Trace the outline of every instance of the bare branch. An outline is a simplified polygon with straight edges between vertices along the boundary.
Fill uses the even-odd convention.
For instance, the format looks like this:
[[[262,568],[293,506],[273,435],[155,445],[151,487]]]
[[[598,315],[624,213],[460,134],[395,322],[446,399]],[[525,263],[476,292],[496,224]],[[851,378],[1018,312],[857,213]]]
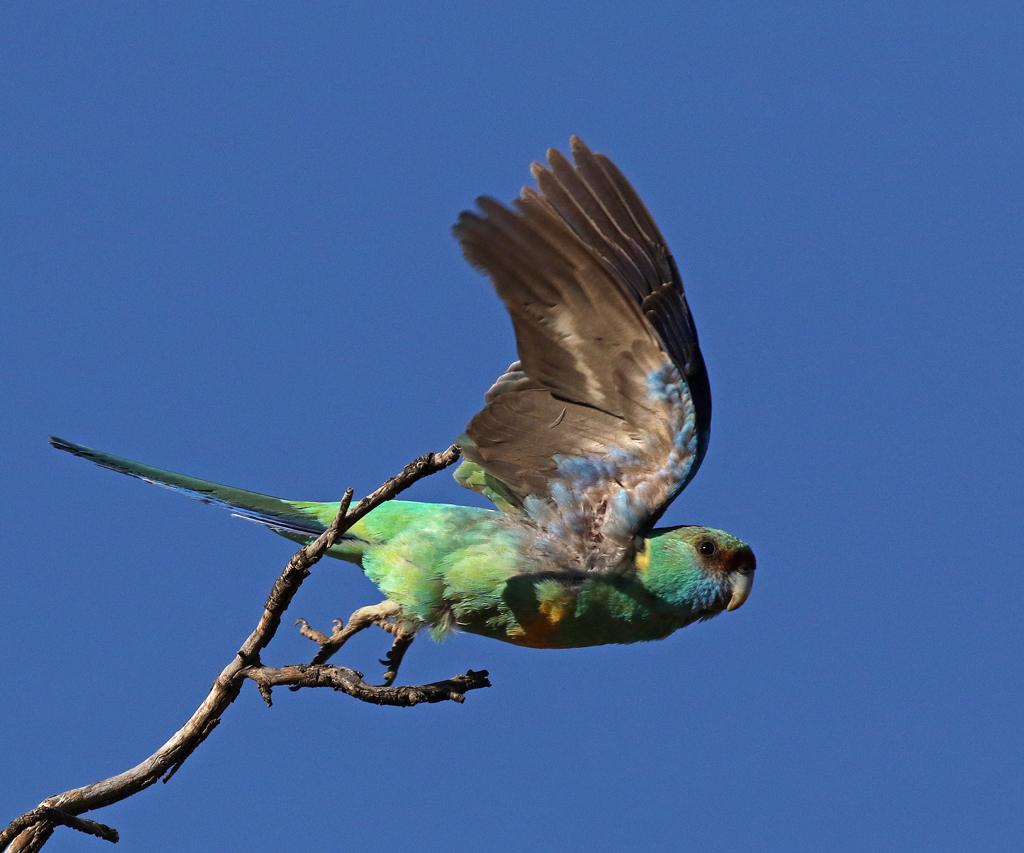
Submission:
[[[299,666],[274,669],[261,666],[259,655],[274,637],[284,613],[311,568],[356,521],[422,478],[452,465],[462,452],[455,444],[442,453],[421,456],[350,510],[352,490],[348,489],[333,523],[319,538],[299,549],[277,579],[267,599],[259,624],[215,681],[205,700],[183,727],[154,754],[135,767],[113,777],[47,798],[35,809],[18,817],[0,835],[0,849],[22,852],[39,851],[59,824],[116,842],[117,831],[93,821],[77,818],[80,814],[121,801],[156,783],[162,776],[166,782],[220,722],[220,716],[237,697],[246,678],[255,680],[268,704],[271,686],[286,684],[301,687],[328,686],[370,703],[404,706],[443,701],[463,702],[466,691],[488,686],[487,672],[470,672],[447,681],[416,687],[372,687],[353,671],[331,666]]]
[[[343,667],[310,664],[274,668],[259,666],[248,667],[242,671],[242,675],[255,681],[268,705],[271,704],[271,687],[285,685],[296,688],[309,687],[328,687],[372,704],[406,707],[427,703],[446,701],[463,702],[467,691],[490,686],[487,671],[471,671],[448,680],[420,686],[378,686],[367,684],[360,673]]]
[[[34,825],[43,822],[50,823],[50,830],[46,834],[47,839],[52,832],[53,826],[58,824],[67,826],[76,830],[99,837],[112,843],[116,843],[119,839],[119,833],[113,828],[91,820],[80,818],[47,806],[42,805],[14,820],[0,837],[0,841],[9,833],[13,833],[11,837]],[[46,842],[44,837],[42,843]]]

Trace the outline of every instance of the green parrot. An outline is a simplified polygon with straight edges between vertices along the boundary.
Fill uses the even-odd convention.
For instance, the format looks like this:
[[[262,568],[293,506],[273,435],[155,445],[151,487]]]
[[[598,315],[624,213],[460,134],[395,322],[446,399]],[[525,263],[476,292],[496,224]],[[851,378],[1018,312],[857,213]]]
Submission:
[[[742,606],[751,591],[756,560],[749,546],[727,532],[699,526],[654,527],[666,508],[694,476],[707,450],[711,411],[710,384],[678,270],[652,215],[614,163],[571,138],[572,162],[552,148],[546,165],[532,164],[537,189],[526,187],[512,209],[483,196],[476,212],[462,212],[453,230],[468,261],[489,276],[512,319],[519,357],[485,394],[485,404],[457,440],[464,459],[454,475],[460,484],[491,499],[497,510],[393,500],[377,508],[352,527],[328,554],[360,566],[386,597],[382,603],[359,609],[324,642],[315,662],[323,662],[356,632],[376,623],[394,636],[384,683],[392,683],[407,647],[422,628],[438,639],[457,629],[532,648],[571,648],[662,639],[684,626]],[[187,477],[51,438],[53,446],[120,472],[185,491],[204,502],[220,504],[291,539],[305,543],[327,529],[340,504],[289,501]]]

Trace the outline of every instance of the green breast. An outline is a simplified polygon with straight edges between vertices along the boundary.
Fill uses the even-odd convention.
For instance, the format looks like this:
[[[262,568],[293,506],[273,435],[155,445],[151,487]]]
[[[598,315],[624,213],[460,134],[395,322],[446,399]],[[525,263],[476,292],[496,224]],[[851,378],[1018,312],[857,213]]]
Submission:
[[[372,543],[362,556],[363,570],[388,598],[401,604],[406,615],[429,626],[438,639],[455,628],[522,646],[541,648],[566,648],[661,639],[687,622],[636,581],[596,576],[580,580],[551,571],[538,575],[540,568],[529,555],[534,552],[529,530],[511,525],[502,513],[467,507],[392,501],[370,514],[355,531]]]
[[[463,625],[463,629],[515,644],[536,648],[572,648],[614,643],[623,644],[664,638],[681,626],[678,616],[662,607],[636,582],[621,582],[598,577],[585,579],[582,583],[569,583],[556,579],[524,575],[509,579],[501,592],[500,618],[487,625]]]

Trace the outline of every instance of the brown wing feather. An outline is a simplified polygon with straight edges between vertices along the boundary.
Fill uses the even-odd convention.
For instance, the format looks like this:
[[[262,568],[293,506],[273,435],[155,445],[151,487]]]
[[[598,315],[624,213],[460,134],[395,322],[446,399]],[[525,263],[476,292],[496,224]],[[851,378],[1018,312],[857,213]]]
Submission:
[[[520,359],[488,391],[485,407],[468,424],[465,457],[508,486],[508,491],[529,509],[530,496],[560,507],[575,488],[588,531],[598,531],[613,503],[628,517],[609,524],[625,536],[654,520],[692,475],[703,454],[710,411],[706,376],[678,273],[660,233],[645,206],[622,175],[603,155],[593,154],[575,137],[571,143],[576,167],[554,150],[548,153],[549,169],[533,164],[539,191],[526,187],[514,211],[489,198],[478,199],[480,213],[464,212],[453,229],[469,262],[489,275],[513,322]],[[566,472],[584,470],[585,489]]]

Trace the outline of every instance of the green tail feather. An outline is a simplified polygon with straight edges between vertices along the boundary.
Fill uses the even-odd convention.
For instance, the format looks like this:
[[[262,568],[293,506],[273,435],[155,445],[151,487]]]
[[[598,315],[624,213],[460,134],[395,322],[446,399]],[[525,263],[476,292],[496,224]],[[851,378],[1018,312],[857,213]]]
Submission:
[[[234,488],[190,477],[121,458],[50,436],[49,442],[53,447],[83,458],[101,466],[124,474],[184,492],[201,501],[226,507],[236,515],[256,521],[295,541],[305,542],[321,534],[331,522],[338,509],[338,503],[329,504],[289,501],[266,495]],[[339,542],[329,553],[334,556],[357,562],[362,549],[359,537],[347,535],[344,542]]]

